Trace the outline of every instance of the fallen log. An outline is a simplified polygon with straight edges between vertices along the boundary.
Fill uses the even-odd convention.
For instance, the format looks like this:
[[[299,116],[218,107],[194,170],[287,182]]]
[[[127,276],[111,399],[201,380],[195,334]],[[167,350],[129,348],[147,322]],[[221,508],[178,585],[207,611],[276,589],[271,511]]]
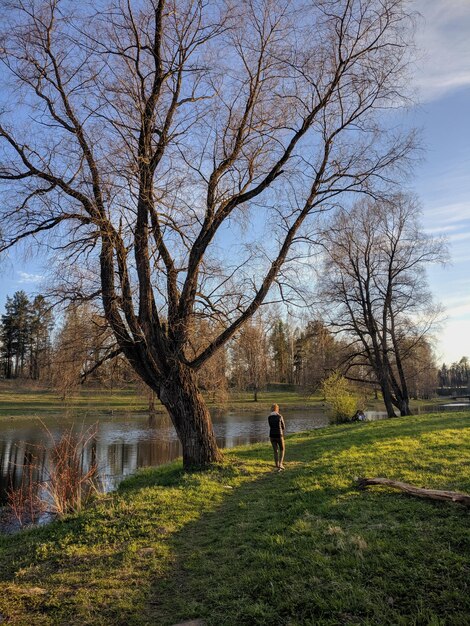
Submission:
[[[431,499],[457,502],[470,507],[470,495],[468,494],[450,491],[420,488],[410,484],[398,481],[391,480],[386,478],[377,477],[375,478],[357,478],[356,481],[359,488],[364,489],[368,486],[378,485],[387,486],[398,489],[414,496]]]

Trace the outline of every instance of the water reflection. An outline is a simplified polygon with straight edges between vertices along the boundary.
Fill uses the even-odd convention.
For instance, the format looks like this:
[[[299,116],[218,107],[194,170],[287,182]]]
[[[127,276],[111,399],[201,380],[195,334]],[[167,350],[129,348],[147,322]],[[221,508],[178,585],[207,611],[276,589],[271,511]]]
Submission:
[[[26,478],[36,482],[47,480],[53,443],[72,427],[78,432],[84,432],[95,427],[95,431],[82,454],[82,465],[86,469],[96,460],[99,467],[100,479],[106,490],[113,489],[123,478],[135,472],[138,468],[159,465],[181,456],[182,450],[170,421],[166,415],[155,415],[149,416],[142,414],[122,415],[84,418],[74,425],[73,418],[53,419],[45,420],[43,424],[34,418],[0,422],[0,505],[6,502],[6,491],[9,486],[18,487]],[[266,412],[240,413],[233,411],[223,413],[219,410],[213,414],[214,429],[219,447],[232,447],[259,441],[267,440]],[[328,419],[323,409],[310,409],[302,411],[284,411],[289,432],[296,432],[328,425]]]

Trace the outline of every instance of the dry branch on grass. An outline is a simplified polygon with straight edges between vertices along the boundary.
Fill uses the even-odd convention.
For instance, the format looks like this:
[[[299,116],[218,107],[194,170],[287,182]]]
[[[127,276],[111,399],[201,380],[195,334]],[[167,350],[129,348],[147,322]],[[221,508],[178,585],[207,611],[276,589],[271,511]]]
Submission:
[[[451,491],[430,489],[420,488],[410,484],[381,477],[374,478],[357,478],[356,481],[360,489],[364,489],[368,486],[378,485],[387,486],[401,490],[411,495],[423,498],[456,502],[463,504],[465,506],[470,506],[470,495],[462,493]]]

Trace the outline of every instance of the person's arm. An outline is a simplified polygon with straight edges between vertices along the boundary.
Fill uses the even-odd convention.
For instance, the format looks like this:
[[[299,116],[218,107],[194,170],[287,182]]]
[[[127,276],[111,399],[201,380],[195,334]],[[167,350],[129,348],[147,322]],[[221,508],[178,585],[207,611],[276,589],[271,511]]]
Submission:
[[[284,432],[285,428],[285,424],[284,419],[281,414],[280,419],[280,423],[282,431]]]

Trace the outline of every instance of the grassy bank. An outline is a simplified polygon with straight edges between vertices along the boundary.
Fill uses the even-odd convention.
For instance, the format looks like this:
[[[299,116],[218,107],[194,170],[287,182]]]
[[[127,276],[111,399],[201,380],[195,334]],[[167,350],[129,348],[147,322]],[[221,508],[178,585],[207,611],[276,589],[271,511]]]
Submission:
[[[79,414],[94,414],[115,412],[128,413],[145,411],[148,407],[147,400],[132,389],[124,390],[106,390],[84,389],[80,392],[64,400],[56,393],[50,390],[39,387],[17,384],[8,384],[4,380],[0,386],[0,419],[5,418],[9,419],[29,417],[37,417],[46,418],[50,416],[64,415],[64,413]]]
[[[113,413],[136,413],[148,411],[148,398],[143,392],[132,388],[115,390],[82,388],[75,394],[63,401],[56,392],[38,387],[16,383],[10,383],[3,381],[0,385],[0,418],[13,419],[33,416],[44,418],[61,415],[65,412],[73,415]],[[208,407],[215,409],[246,411],[268,411],[272,403],[276,402],[284,407],[295,408],[303,408],[317,406],[324,401],[320,396],[306,397],[294,391],[267,391],[258,393],[258,401],[254,402],[252,395],[247,392],[239,392],[231,394],[224,403],[213,402],[211,398],[207,398]],[[157,402],[156,407],[157,411],[165,412],[164,407]]]
[[[43,418],[61,416],[65,413],[73,416],[109,414],[114,413],[127,414],[148,412],[148,396],[137,388],[117,389],[109,389],[81,388],[64,401],[54,391],[20,381],[0,381],[0,420],[7,419],[37,417]],[[320,393],[312,396],[305,395],[291,389],[284,390],[280,388],[258,393],[258,401],[254,402],[252,393],[246,392],[231,392],[224,402],[214,401],[212,396],[206,397],[207,404],[211,410],[249,412],[258,411],[267,413],[273,403],[279,404],[282,410],[289,409],[300,409],[324,406],[324,400]],[[431,400],[415,400],[411,402],[412,409],[445,401],[442,397]],[[368,409],[384,410],[383,402],[369,397]],[[164,408],[157,400],[156,405],[157,412],[167,413]]]
[[[468,624],[470,616],[470,554],[469,511],[458,505],[420,500],[381,487],[359,493],[352,484],[355,476],[386,476],[424,486],[470,492],[470,413],[432,415],[334,427],[288,437],[286,472],[273,472],[270,446],[263,444],[227,451],[225,465],[205,473],[183,474],[178,463],[140,473],[121,485],[121,489],[81,515],[12,537],[0,537],[0,615],[8,624],[168,624],[201,617],[208,625],[426,624]]]

